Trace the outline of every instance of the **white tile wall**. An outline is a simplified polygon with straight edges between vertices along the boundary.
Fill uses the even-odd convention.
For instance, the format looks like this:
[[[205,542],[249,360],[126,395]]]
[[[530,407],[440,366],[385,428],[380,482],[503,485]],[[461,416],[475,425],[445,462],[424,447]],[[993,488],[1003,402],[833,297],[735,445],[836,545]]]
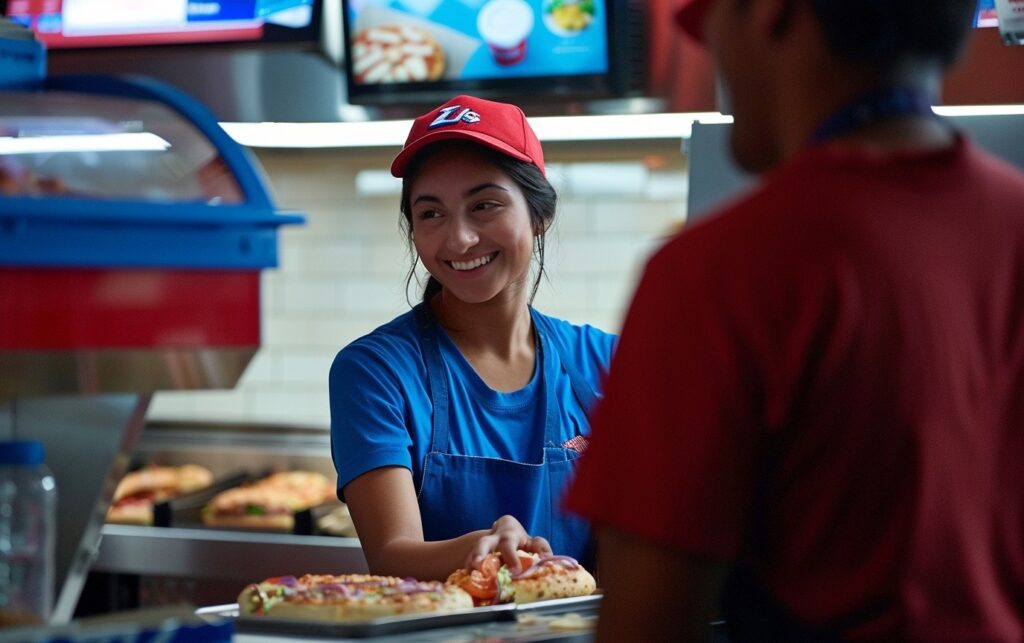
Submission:
[[[280,268],[263,272],[262,346],[234,391],[158,393],[150,409],[151,420],[218,421],[329,427],[327,375],[333,357],[342,346],[408,309],[404,287],[409,264],[406,244],[398,229],[398,196],[380,176],[360,179],[359,184],[370,187],[366,197],[357,188],[357,176],[364,170],[378,171],[388,164],[384,156],[360,157],[353,151],[332,152],[274,151],[259,154],[281,208],[303,212],[309,221],[304,228],[283,228],[280,238]],[[547,245],[547,280],[543,281],[534,304],[542,311],[580,323],[589,323],[617,333],[645,258],[684,217],[687,182],[682,155],[662,167],[647,168],[645,150],[637,150],[635,158],[623,159],[620,151],[609,163],[596,160],[549,163],[551,180],[559,191],[559,211]],[[419,291],[414,282],[408,297],[418,301]]]

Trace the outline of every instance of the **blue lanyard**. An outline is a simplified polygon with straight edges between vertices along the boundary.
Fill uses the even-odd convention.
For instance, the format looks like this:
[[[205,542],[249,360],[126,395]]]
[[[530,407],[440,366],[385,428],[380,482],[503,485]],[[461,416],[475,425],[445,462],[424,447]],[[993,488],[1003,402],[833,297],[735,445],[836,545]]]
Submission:
[[[823,122],[814,132],[811,137],[811,143],[819,143],[845,135],[867,125],[899,117],[912,116],[932,115],[933,94],[916,88],[902,87],[889,87],[862,96],[843,107]]]

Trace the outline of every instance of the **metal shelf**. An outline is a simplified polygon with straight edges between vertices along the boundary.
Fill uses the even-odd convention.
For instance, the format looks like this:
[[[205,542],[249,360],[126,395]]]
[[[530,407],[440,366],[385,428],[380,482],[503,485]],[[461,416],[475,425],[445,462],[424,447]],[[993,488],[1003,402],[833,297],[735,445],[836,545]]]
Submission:
[[[91,570],[111,573],[208,579],[236,580],[246,582],[269,577],[310,573],[367,573],[367,565],[358,539],[326,536],[313,536],[191,528],[155,528],[107,524],[102,528],[100,545]]]
[[[147,423],[137,445],[137,450],[147,452],[180,453],[206,453],[211,451],[237,453],[242,451],[281,455],[313,456],[325,459],[330,458],[330,434],[327,429],[276,425],[259,426],[248,424],[156,421]]]

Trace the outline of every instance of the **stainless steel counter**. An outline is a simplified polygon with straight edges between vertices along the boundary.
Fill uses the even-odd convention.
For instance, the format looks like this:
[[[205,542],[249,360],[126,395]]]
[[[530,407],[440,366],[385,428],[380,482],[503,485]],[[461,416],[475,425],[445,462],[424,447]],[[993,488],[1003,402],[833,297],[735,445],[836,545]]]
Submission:
[[[299,641],[303,643],[345,643],[361,641],[393,641],[397,643],[516,643],[551,641],[562,643],[588,643],[594,640],[593,631],[581,631],[569,632],[552,630],[546,623],[526,626],[513,622],[496,622],[479,625],[468,625],[433,629],[420,632],[365,638],[325,638],[293,637],[274,635],[236,633],[233,640],[237,643],[293,643]]]

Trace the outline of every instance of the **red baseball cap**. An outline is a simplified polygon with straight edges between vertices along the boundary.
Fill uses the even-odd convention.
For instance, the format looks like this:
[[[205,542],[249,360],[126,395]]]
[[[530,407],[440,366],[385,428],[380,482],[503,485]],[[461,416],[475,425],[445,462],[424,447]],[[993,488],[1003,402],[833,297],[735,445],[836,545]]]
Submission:
[[[425,146],[438,141],[456,139],[473,141],[517,159],[532,163],[545,173],[542,146],[521,109],[515,105],[486,100],[461,94],[453,98],[442,105],[415,119],[404,146],[391,165],[391,175],[402,178],[410,162]]]
[[[675,17],[677,23],[685,33],[695,40],[702,43],[705,41],[704,36],[704,25],[708,11],[713,4],[713,0],[683,0],[676,12]]]

